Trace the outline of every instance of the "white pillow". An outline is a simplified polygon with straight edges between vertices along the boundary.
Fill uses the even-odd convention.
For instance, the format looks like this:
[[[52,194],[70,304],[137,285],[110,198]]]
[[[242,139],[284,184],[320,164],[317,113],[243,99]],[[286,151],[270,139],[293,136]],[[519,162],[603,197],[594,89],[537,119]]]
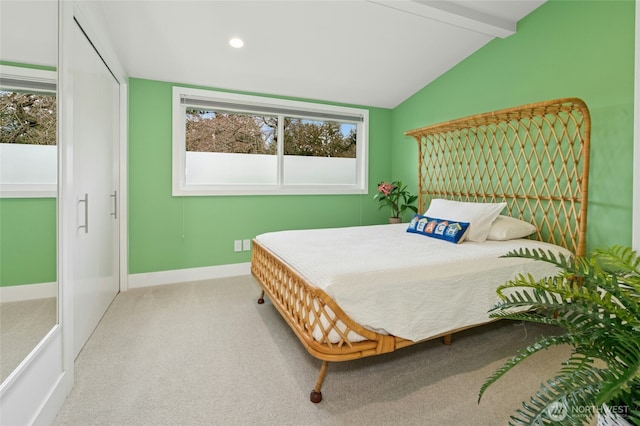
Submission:
[[[469,222],[470,226],[466,237],[466,241],[484,242],[487,238],[492,223],[506,206],[506,203],[484,203],[462,202],[443,199],[433,199],[430,204],[428,209],[424,215],[430,217],[434,218],[454,220],[464,222]]]
[[[487,239],[490,240],[495,240],[502,241],[527,237],[537,231],[535,226],[528,222],[515,218],[509,216],[499,215],[491,226]]]

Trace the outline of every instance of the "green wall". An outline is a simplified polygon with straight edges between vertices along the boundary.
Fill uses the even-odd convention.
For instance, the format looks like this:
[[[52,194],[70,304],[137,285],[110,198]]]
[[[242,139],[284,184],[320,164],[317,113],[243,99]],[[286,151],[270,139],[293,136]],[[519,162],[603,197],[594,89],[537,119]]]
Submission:
[[[233,240],[251,238],[259,233],[283,229],[362,225],[385,222],[388,212],[378,210],[372,197],[380,180],[399,179],[416,189],[416,143],[403,135],[403,131],[454,118],[547,99],[576,96],[586,101],[592,116],[592,134],[588,238],[589,249],[607,244],[631,244],[632,198],[634,1],[557,1],[551,0],[518,23],[518,33],[505,39],[494,40],[393,110],[370,108],[369,191],[368,195],[172,197],[171,189],[171,83],[132,78],[129,86],[129,273],[138,273],[246,262],[251,258],[249,252],[233,253]],[[2,199],[0,205],[0,286],[55,281],[55,199]]]
[[[172,83],[135,79],[129,80],[129,274],[249,262],[250,252],[233,252],[233,240],[250,239],[261,233],[278,230],[363,225],[383,222],[388,214],[379,210],[373,197],[378,181],[390,178],[390,110],[370,108],[369,169],[369,194],[365,195],[265,196],[235,196],[173,197],[171,193],[171,131]]]
[[[39,283],[56,282],[56,198],[6,198],[0,200],[0,287],[8,286]]]
[[[332,196],[239,196],[173,197],[171,193],[171,83],[131,78],[129,85],[129,273],[138,273],[249,262],[250,252],[233,253],[233,240],[251,238],[260,233],[284,229],[363,225],[385,222],[388,212],[378,210],[373,196],[377,182],[391,178],[406,181],[414,192],[417,187],[417,150],[415,142],[403,135],[403,131],[454,118],[553,98],[580,97],[588,104],[592,117],[592,137],[588,221],[588,249],[608,244],[631,244],[632,196],[634,14],[634,1],[555,1],[551,0],[519,22],[517,33],[505,39],[494,40],[393,110],[370,108],[369,194]]]
[[[587,243],[588,249],[615,244],[631,245],[633,149],[634,25],[634,1],[551,1],[546,3],[518,23],[517,33],[505,39],[494,40],[394,109],[392,113],[392,176],[411,184],[413,189],[417,188],[417,146],[413,139],[402,135],[408,130],[460,117],[554,98],[579,97],[587,103],[592,119]]]
[[[57,281],[56,270],[56,198],[5,198],[0,200],[0,287],[53,282]],[[20,63],[5,61],[0,61],[0,65],[55,71],[56,67]]]

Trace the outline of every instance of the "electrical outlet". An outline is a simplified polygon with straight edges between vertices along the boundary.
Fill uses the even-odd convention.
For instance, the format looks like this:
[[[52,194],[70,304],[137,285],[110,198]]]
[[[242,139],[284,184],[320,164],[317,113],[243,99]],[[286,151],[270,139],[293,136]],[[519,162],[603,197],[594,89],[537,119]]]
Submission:
[[[234,252],[238,252],[242,251],[242,240],[234,240]]]
[[[248,239],[244,239],[243,242],[243,251],[250,251],[251,249],[251,241]]]

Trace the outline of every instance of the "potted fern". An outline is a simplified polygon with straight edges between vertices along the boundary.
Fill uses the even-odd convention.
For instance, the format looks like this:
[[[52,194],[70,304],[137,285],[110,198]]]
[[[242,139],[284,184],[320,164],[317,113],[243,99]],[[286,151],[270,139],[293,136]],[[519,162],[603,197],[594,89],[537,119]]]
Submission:
[[[558,345],[569,345],[573,348],[570,357],[562,366],[556,376],[541,384],[540,390],[512,416],[510,424],[529,425],[545,425],[549,424],[576,425],[586,424],[598,414],[600,425],[640,425],[640,259],[636,252],[626,247],[615,246],[595,251],[591,256],[570,258],[539,250],[521,250],[508,253],[506,257],[526,258],[552,263],[560,269],[557,275],[538,280],[522,275],[497,288],[501,301],[489,311],[491,317],[558,325],[565,333],[561,335],[544,337],[520,351],[487,379],[480,389],[478,403],[489,386],[521,362],[541,350]],[[616,419],[612,421],[607,418],[612,413]]]

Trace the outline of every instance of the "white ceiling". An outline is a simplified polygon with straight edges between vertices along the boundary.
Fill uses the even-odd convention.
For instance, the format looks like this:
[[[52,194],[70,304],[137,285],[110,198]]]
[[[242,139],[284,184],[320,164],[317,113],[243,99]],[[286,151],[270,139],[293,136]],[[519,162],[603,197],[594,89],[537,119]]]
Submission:
[[[37,65],[56,66],[57,60],[57,4],[51,0],[32,1],[28,0],[0,0],[0,60]]]
[[[232,1],[214,0],[81,0],[91,7],[94,14],[101,15],[116,53],[126,73],[133,77],[227,89],[378,107],[393,108],[494,38],[507,37],[515,31],[517,22],[542,4],[546,0],[473,0],[451,1],[405,0],[236,0]],[[246,45],[241,49],[232,49],[227,42],[234,36],[243,38]],[[18,23],[6,15],[8,0],[0,0],[3,9],[2,24]],[[3,40],[1,58],[5,60],[6,46]],[[19,39],[17,30],[9,37]],[[6,39],[7,31],[3,27],[2,38]],[[30,7],[31,13],[41,8]],[[35,2],[20,0],[21,4]],[[56,14],[47,12],[52,19]]]

